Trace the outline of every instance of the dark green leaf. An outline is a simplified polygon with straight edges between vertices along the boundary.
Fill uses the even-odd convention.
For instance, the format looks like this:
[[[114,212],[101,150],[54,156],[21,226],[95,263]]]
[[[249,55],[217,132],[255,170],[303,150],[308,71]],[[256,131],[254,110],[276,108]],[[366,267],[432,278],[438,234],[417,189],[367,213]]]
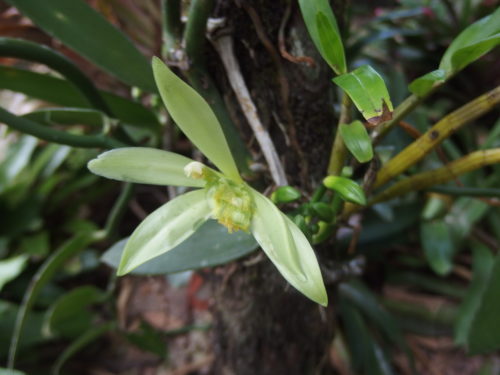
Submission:
[[[341,124],[339,129],[343,140],[346,146],[359,163],[364,163],[370,161],[373,157],[373,152],[371,139],[365,127],[361,121],[357,120],[349,124]]]
[[[190,237],[185,241],[170,251],[134,269],[131,273],[144,275],[173,273],[188,270],[214,266],[226,263],[248,254],[256,249],[258,245],[250,234],[240,231],[229,234],[226,228],[214,221],[210,220],[204,224]],[[127,239],[124,239],[113,246],[104,255],[101,260],[112,267],[117,268]]]
[[[342,177],[336,176],[328,176],[323,180],[323,184],[328,188],[335,191],[340,195],[342,199],[351,202],[361,205],[366,205],[366,199],[363,191],[361,187],[354,181],[350,179]]]
[[[94,10],[82,0],[51,0],[49,5],[44,2],[25,0],[8,0],[7,2],[16,7],[26,16],[43,29],[106,71],[132,86],[136,86],[151,92],[156,91],[150,67],[148,61],[137,49],[126,36],[113,26],[101,15]]]
[[[439,275],[444,276],[448,274],[452,270],[453,264],[452,262],[456,247],[456,242],[449,224],[442,220],[433,220],[435,221],[423,222],[421,225],[420,236],[423,249],[427,260],[432,269]]]
[[[473,246],[473,278],[466,295],[460,306],[455,324],[455,343],[463,345],[467,345],[468,339],[470,332],[471,325],[475,317],[480,305],[490,277],[494,262],[494,258],[490,250],[480,243]]]
[[[84,108],[91,108],[91,106],[82,94],[72,84],[65,80],[48,75],[31,72],[26,70],[2,66],[0,66],[0,88],[23,93],[28,96],[43,100],[51,103],[67,107]],[[119,120],[132,125],[136,125],[153,130],[158,130],[159,125],[154,114],[139,104],[113,94],[101,91],[101,94],[112,112]]]
[[[333,82],[343,89],[347,93],[363,116],[367,121],[374,125],[384,121],[389,120],[392,116],[393,107],[383,78],[369,65],[364,65],[353,71],[334,78]]]
[[[309,33],[316,47],[322,56],[337,74],[342,74],[346,72],[346,64],[344,50],[341,37],[335,17],[329,4],[329,0],[298,0],[304,20]]]
[[[322,202],[315,202],[311,204],[311,207],[317,216],[322,220],[327,221],[325,222],[330,222],[333,220],[334,216],[334,212],[332,208],[329,204]]]
[[[467,340],[467,345],[471,354],[488,353],[500,349],[500,326],[498,323],[498,318],[500,315],[500,254],[497,254],[486,282],[481,295],[481,299],[470,325],[470,329]],[[484,264],[480,266],[485,268]]]
[[[90,306],[100,301],[104,298],[104,293],[99,289],[93,286],[84,286],[74,289],[60,297],[51,307],[46,314],[44,331],[51,336],[56,336],[60,335],[66,338],[74,338],[82,334],[91,327],[92,320],[94,315],[90,309]]]

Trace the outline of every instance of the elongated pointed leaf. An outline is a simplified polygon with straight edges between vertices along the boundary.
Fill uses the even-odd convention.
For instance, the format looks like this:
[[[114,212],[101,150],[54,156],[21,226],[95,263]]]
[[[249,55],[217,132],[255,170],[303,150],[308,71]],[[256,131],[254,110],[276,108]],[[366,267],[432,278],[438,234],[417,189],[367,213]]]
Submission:
[[[185,166],[194,161],[181,155],[153,148],[134,147],[111,150],[99,155],[96,159],[91,160],[88,164],[89,170],[98,175],[108,178],[123,181],[147,184],[180,186],[201,187],[206,183],[200,179],[194,179],[186,176],[184,169]]]
[[[384,81],[380,75],[369,65],[364,65],[351,72],[334,78],[333,82],[343,89],[347,93],[363,116],[367,121],[375,125],[391,118],[392,116],[393,107]]]
[[[143,264],[130,272],[131,274],[144,275],[161,275],[202,268],[211,267],[229,262],[246,255],[257,249],[258,245],[255,241],[252,235],[241,230],[233,233],[229,233],[227,228],[213,220],[208,220],[191,236],[171,250]],[[111,267],[118,268],[122,254],[126,244],[127,238],[118,242],[105,252],[101,259]]]
[[[205,155],[210,160],[225,174],[229,177],[237,181],[242,181],[218,120],[206,101],[193,89],[178,77],[159,59],[155,57],[152,62],[154,76],[163,101],[169,112],[172,117],[184,133]]]
[[[145,90],[152,92],[156,91],[147,59],[143,56],[127,37],[112,25],[91,7],[81,0],[50,0],[50,2],[25,0],[8,0],[7,2],[16,7],[36,24],[49,33],[106,71],[132,86],[137,86]]]
[[[469,26],[458,35],[449,46],[442,58],[439,68],[445,71],[447,77],[457,72],[489,51],[500,43],[500,6],[494,13],[479,20]]]
[[[124,250],[120,265],[117,273],[121,276],[129,272],[147,261],[156,257],[174,248],[194,233],[198,228],[202,224],[210,217],[211,211],[206,198],[206,192],[203,190],[197,190],[179,196],[165,204],[151,214],[137,227],[128,241]]]
[[[346,63],[344,50],[338,26],[328,0],[299,0],[302,15],[309,33],[317,49],[325,60],[337,74],[342,74],[346,72]]]
[[[256,191],[252,191],[256,209],[252,222],[251,231],[257,241],[285,279],[299,291],[312,300],[324,306],[327,304],[327,297],[318,263],[314,251],[304,235],[296,225],[282,213],[277,208],[271,201]]]
[[[6,89],[23,93],[27,96],[40,99],[47,102],[67,107],[90,108],[91,106],[86,99],[76,87],[68,81],[48,75],[10,67],[0,66],[0,89]],[[158,131],[160,127],[154,114],[138,103],[104,91],[99,92],[117,119],[130,124]]]
[[[0,291],[6,283],[16,278],[23,270],[25,266],[28,259],[27,255],[20,255],[2,260],[0,260]]]
[[[500,44],[500,7],[494,13],[479,20],[469,26],[465,29],[455,38],[446,51],[441,60],[438,70],[433,71],[422,76],[413,81],[409,87],[410,91],[418,96],[424,96],[430,92],[432,88],[439,86],[452,76]]]
[[[365,127],[361,121],[357,120],[349,124],[341,124],[339,129],[341,133],[342,138],[346,146],[352,154],[360,163],[364,163],[370,161],[373,157],[373,151],[371,139]]]
[[[336,176],[328,176],[323,180],[323,184],[328,188],[335,191],[339,194],[341,198],[347,201],[361,205],[366,205],[366,199],[363,191],[361,187],[354,181],[350,179],[342,177]]]

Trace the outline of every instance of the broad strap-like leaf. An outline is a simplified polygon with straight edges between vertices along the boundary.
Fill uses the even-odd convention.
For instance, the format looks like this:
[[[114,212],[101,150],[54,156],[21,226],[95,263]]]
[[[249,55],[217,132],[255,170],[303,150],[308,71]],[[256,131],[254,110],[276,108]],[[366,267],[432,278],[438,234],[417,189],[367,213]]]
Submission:
[[[183,168],[193,160],[178,154],[162,150],[152,148],[136,147],[125,147],[111,150],[103,153],[88,163],[89,170],[95,174],[108,178],[122,181],[147,184],[198,187],[203,187],[205,183],[204,180],[187,177]]]
[[[192,88],[175,74],[158,58],[154,57],[152,61],[154,76],[160,93],[164,103],[168,111],[174,120],[187,137],[191,140],[194,145],[226,175],[236,181],[242,181],[224,135],[221,127],[214,113],[206,101]]]
[[[343,89],[347,93],[363,116],[371,124],[376,125],[391,118],[392,116],[393,106],[383,78],[369,65],[363,65],[353,71],[334,78],[333,82]]]
[[[340,124],[339,130],[340,130],[342,138],[346,146],[359,163],[364,163],[370,161],[373,157],[373,151],[371,139],[365,127],[361,121],[357,120],[349,124]]]
[[[281,212],[271,201],[261,194],[252,190],[254,201],[256,208],[252,222],[251,230],[256,240],[284,278],[293,286],[307,297],[323,306],[327,306],[327,297],[320,269],[314,251],[305,236],[296,225]]]
[[[16,7],[21,13],[29,18],[44,30],[89,60],[129,85],[136,86],[148,91],[155,92],[155,87],[147,60],[124,34],[107,21],[104,17],[82,0],[57,0],[43,1],[21,0],[8,0],[7,2]]]
[[[211,211],[206,198],[206,193],[204,189],[193,191],[179,196],[160,207],[152,213],[137,227],[128,241],[125,247],[118,271],[117,272],[119,276],[124,275],[147,261],[156,257],[172,249],[182,242],[195,232],[211,215]]]
[[[342,74],[346,72],[346,62],[344,50],[340,33],[336,20],[328,0],[299,0],[300,9],[305,23],[312,40],[323,58],[337,74]]]

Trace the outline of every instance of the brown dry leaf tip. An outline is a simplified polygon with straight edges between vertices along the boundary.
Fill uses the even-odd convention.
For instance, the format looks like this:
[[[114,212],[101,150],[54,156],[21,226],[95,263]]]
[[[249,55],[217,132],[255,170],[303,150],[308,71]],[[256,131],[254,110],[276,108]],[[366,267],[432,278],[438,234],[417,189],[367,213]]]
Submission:
[[[379,125],[379,124],[383,123],[392,119],[392,112],[389,108],[386,102],[387,101],[382,100],[382,111],[381,115],[377,116],[367,119],[368,122],[367,127],[372,128]]]

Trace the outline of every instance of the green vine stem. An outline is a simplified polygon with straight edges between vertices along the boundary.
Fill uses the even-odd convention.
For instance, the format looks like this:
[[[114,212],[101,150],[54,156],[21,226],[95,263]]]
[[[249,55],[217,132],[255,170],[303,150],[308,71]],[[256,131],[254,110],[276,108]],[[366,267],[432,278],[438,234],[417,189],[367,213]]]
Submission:
[[[346,93],[344,93],[342,99],[341,107],[341,111],[339,119],[336,133],[330,156],[330,159],[328,167],[328,175],[340,175],[341,172],[344,165],[347,154],[347,149],[341,136],[339,129],[341,124],[346,124],[350,122],[351,118],[351,113],[352,101]]]
[[[63,131],[47,127],[22,117],[18,117],[0,106],[0,122],[4,123],[8,126],[18,131],[29,134],[46,141],[75,147],[88,148],[103,148],[108,149],[127,146],[127,145],[117,140],[102,134],[94,135],[81,135],[73,134]]]
[[[46,65],[61,74],[76,86],[82,93],[93,107],[100,110],[113,118],[112,113],[97,89],[89,78],[81,72],[82,71],[63,55],[47,47],[23,40],[11,38],[0,37],[0,56],[13,57],[41,63]]]
[[[105,234],[106,238],[111,238],[115,233],[117,228],[120,223],[123,216],[126,211],[128,203],[133,196],[134,192],[135,185],[131,183],[124,183],[120,194],[108,216],[104,229]]]
[[[181,14],[181,0],[162,0],[161,2],[163,23],[162,24],[163,41],[164,47],[162,54],[166,59],[171,59],[176,50],[180,49],[180,43],[182,31]]]

